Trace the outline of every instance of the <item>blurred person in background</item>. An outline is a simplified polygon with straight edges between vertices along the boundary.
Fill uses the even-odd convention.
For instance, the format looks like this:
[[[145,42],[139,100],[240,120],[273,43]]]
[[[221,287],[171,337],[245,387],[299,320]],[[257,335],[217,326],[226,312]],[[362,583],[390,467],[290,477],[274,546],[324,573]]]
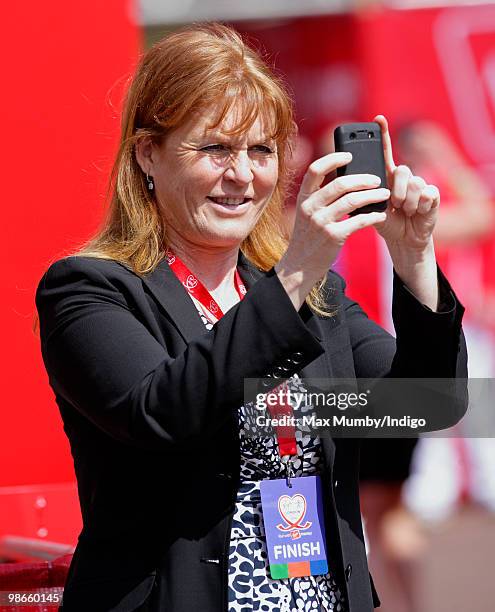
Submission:
[[[483,247],[486,242],[495,238],[495,204],[489,189],[444,128],[433,121],[417,120],[404,123],[397,128],[398,156],[414,171],[439,186],[442,194],[442,210],[434,232],[437,257],[442,268],[453,281],[466,307],[465,320],[465,332],[470,355],[468,370],[470,378],[492,378],[495,374],[495,311],[490,306],[490,295],[485,283]],[[436,439],[428,438],[420,440],[413,461],[413,472],[405,487],[405,498],[409,507],[420,517],[428,521],[444,520],[464,504],[474,501],[495,512],[495,441],[491,438],[463,437],[462,424],[455,427],[450,437]]]
[[[485,313],[486,292],[482,279],[483,265],[480,247],[487,241],[495,238],[495,203],[489,189],[444,128],[433,121],[419,120],[400,124],[397,128],[397,151],[400,161],[438,186],[442,194],[442,210],[434,231],[435,248],[439,265],[456,279],[459,294],[465,302],[468,327],[475,326],[486,320],[487,315],[492,316],[495,323],[495,312]],[[489,360],[487,374],[494,371],[493,341],[490,349],[482,354],[481,361]],[[480,353],[470,357],[471,366]],[[476,365],[476,370],[481,369],[481,365]]]
[[[245,378],[287,379],[291,389],[301,391],[310,365],[313,378],[448,377],[464,376],[467,360],[461,326],[463,308],[437,265],[431,240],[441,198],[436,187],[394,163],[386,118],[376,117],[382,129],[389,189],[367,174],[342,177],[322,186],[325,176],[351,160],[347,154],[329,154],[309,164],[297,198],[294,230],[288,242],[283,235],[283,206],[288,180],[287,155],[296,132],[290,96],[262,59],[230,28],[217,24],[191,26],[168,36],[145,53],[129,89],[123,111],[121,143],[115,166],[110,210],[99,232],[78,252],[53,263],[40,281],[36,297],[43,358],[71,446],[84,522],[64,591],[63,612],[112,611],[170,612],[262,610],[276,612],[305,609],[368,612],[379,603],[367,567],[358,496],[359,441],[301,436],[293,440],[294,451],[282,458],[275,438],[249,436],[251,406],[243,399]],[[287,478],[317,475],[323,480],[328,573],[272,579],[269,570],[259,483]],[[331,269],[344,242],[355,232],[374,225],[384,238],[394,265],[393,312],[398,342],[367,317],[359,305],[344,296],[345,281]],[[391,198],[386,212],[346,217],[350,211]]]

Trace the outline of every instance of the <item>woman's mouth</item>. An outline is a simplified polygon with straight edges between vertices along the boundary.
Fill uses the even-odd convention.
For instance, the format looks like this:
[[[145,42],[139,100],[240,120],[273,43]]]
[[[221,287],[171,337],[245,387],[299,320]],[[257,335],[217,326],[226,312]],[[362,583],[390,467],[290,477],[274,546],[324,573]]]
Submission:
[[[208,196],[207,199],[208,199],[216,204],[229,208],[233,208],[234,209],[243,204],[250,202],[252,198],[236,198],[216,197]]]

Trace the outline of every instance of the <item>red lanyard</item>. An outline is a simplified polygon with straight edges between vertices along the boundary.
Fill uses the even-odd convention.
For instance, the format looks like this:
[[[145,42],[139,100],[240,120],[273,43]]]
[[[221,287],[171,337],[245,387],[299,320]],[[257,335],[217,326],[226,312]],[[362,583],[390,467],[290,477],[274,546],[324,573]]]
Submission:
[[[198,300],[205,308],[209,312],[219,320],[224,314],[220,307],[203,284],[171,250],[167,249],[165,257],[170,267],[190,295]],[[297,448],[295,436],[295,427],[292,423],[275,427],[281,457],[289,457],[297,454]],[[282,394],[283,401],[268,407],[271,417],[278,419],[282,417],[288,417],[289,423],[293,416],[293,410],[288,401],[287,388],[288,383],[284,382],[269,393]],[[241,279],[237,269],[235,273],[235,287],[240,299],[244,298],[247,290]]]
[[[224,314],[220,307],[203,284],[171,250],[167,248],[166,259],[169,265],[177,277],[181,282],[190,295],[197,299],[215,318],[220,319]],[[235,287],[240,299],[242,300],[247,290],[241,279],[237,269],[235,271]]]
[[[278,402],[273,406],[269,405],[268,409],[272,418],[277,419],[287,417],[287,425],[279,425],[275,427],[276,431],[279,448],[280,457],[297,455],[297,448],[295,436],[295,425],[291,422],[293,418],[293,409],[288,400],[288,396],[287,392],[288,388],[287,382],[284,382],[268,393],[276,394],[280,399],[279,392],[283,400]]]

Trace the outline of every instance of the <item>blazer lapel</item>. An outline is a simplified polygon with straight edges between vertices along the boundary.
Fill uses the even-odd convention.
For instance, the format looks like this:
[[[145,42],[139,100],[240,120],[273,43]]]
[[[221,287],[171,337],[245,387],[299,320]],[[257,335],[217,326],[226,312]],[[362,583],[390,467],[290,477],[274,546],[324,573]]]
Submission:
[[[206,332],[205,327],[199,316],[195,305],[182,284],[171,269],[166,260],[164,258],[158,265],[153,272],[143,277],[143,281],[152,293],[157,301],[164,309],[168,318],[170,319],[182,336],[186,344]]]
[[[327,379],[332,377],[331,365],[325,353],[300,370],[301,379]],[[313,334],[321,340],[327,341],[327,335],[324,327],[305,303],[301,309],[307,309],[307,318],[304,316],[306,326],[311,330]],[[321,437],[320,439],[323,450],[324,460],[329,473],[332,474],[335,455],[335,445],[333,440],[328,437]]]
[[[168,317],[173,323],[186,343],[207,332],[198,314],[196,307],[182,284],[171,269],[164,258],[158,265],[153,272],[142,278],[144,282],[160,305],[164,308]],[[238,260],[238,268],[243,281],[248,289],[265,273],[257,268],[239,251]]]

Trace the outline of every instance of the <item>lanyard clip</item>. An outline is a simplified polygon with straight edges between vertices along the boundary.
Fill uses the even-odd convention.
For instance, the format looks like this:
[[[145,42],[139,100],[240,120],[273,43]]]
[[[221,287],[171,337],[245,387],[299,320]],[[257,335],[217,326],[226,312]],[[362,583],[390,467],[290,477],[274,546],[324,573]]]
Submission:
[[[285,466],[286,472],[286,483],[288,488],[292,488],[291,479],[294,475],[294,471],[290,455],[284,455],[282,458],[282,462]]]

